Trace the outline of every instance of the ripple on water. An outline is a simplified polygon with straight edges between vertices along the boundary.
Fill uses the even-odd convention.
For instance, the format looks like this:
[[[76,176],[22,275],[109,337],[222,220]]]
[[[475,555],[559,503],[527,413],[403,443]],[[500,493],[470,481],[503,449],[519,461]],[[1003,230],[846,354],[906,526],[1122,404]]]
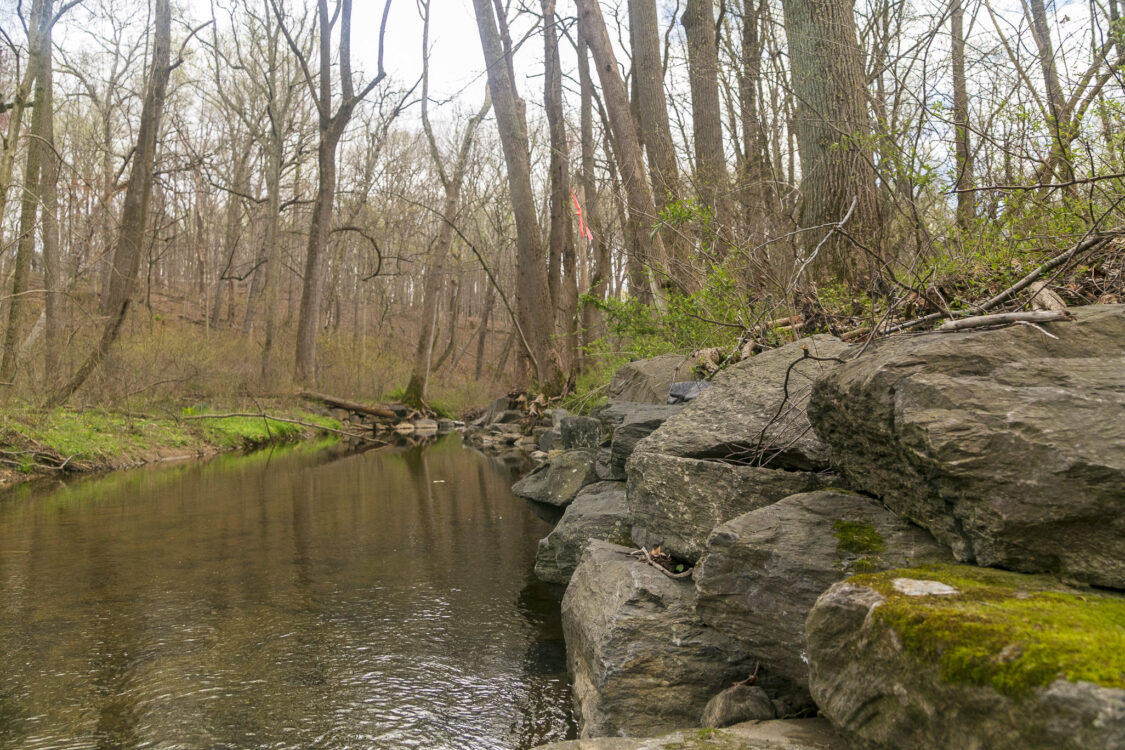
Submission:
[[[75,484],[47,496],[0,499],[0,749],[157,748],[524,748],[574,735],[557,603],[530,575],[536,540],[548,530],[507,489],[510,479],[505,469],[453,443],[422,451],[342,457],[294,453],[127,474]]]

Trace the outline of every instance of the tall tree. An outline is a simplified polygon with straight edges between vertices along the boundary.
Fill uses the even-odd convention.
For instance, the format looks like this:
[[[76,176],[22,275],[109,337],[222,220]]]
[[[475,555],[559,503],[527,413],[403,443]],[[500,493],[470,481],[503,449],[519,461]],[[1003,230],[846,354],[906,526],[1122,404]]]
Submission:
[[[872,154],[872,129],[868,112],[862,49],[858,45],[853,6],[851,0],[783,0],[786,36],[788,40],[793,92],[798,102],[795,127],[801,164],[801,205],[798,222],[802,229],[818,229],[805,235],[806,253],[818,252],[816,259],[806,257],[819,276],[856,277],[864,273],[865,255],[842,234],[833,231],[824,243],[819,242],[832,227],[848,217],[846,232],[876,251],[881,227]]]
[[[454,222],[461,199],[462,187],[477,129],[491,107],[491,97],[487,93],[481,109],[468,121],[451,171],[446,167],[448,159],[438,145],[429,114],[430,85],[429,40],[431,13],[431,0],[424,0],[422,4],[423,18],[422,58],[423,62],[421,116],[430,156],[444,190],[443,218],[426,268],[423,289],[420,332],[414,355],[411,373],[402,401],[417,408],[424,408],[436,334],[438,299],[445,272],[445,267],[453,242]]]
[[[661,55],[660,25],[655,0],[629,0],[628,6],[632,55],[632,75],[636,93],[636,105],[649,171],[655,206],[659,212],[681,198],[680,178],[670,126],[664,84],[664,66]],[[680,234],[667,228],[662,228],[662,238],[668,248],[674,265],[677,269],[688,261],[689,245]]]
[[[47,144],[47,129],[51,125],[47,108],[36,105],[32,111],[32,124],[24,168],[18,235],[7,326],[3,343],[3,356],[0,362],[0,381],[12,382],[15,377],[23,319],[30,303],[28,296],[37,215],[40,202],[40,166]],[[53,0],[34,0],[29,27],[29,46],[28,65],[36,82],[35,91],[37,97],[44,94],[43,68],[50,65],[50,28],[52,24]]]
[[[578,0],[579,25],[588,45],[599,76],[613,140],[615,153],[628,203],[628,215],[632,233],[630,238],[635,247],[633,254],[645,265],[651,288],[659,307],[664,305],[665,290],[674,284],[661,234],[651,232],[650,227],[658,219],[651,189],[646,177],[642,153],[624,82],[619,72],[616,59],[600,8],[597,0]]]
[[[498,130],[505,159],[517,237],[516,299],[518,323],[523,332],[535,377],[540,385],[549,390],[558,388],[562,370],[559,355],[551,342],[554,322],[550,304],[543,304],[550,299],[545,260],[540,234],[531,177],[530,153],[524,105],[515,88],[511,55],[503,43],[491,0],[472,0],[486,65],[488,82],[495,110]]]
[[[318,118],[317,185],[306,251],[297,336],[294,377],[299,385],[314,385],[316,381],[316,343],[323,287],[324,257],[331,231],[337,179],[337,148],[357,105],[386,77],[383,61],[384,41],[391,0],[386,0],[379,31],[377,74],[367,85],[357,92],[353,78],[351,55],[351,32],[352,0],[340,0],[335,13],[329,14],[328,0],[318,0],[319,67],[318,86],[300,47],[289,31],[276,0],[270,0],[276,18],[294,55],[298,57],[306,82],[316,106]],[[336,63],[339,69],[340,97],[338,105],[334,108],[333,81],[333,30],[339,23],[339,40]]]
[[[171,13],[170,0],[155,0],[153,22],[154,28],[151,65],[149,69],[136,144],[112,264],[112,272],[104,299],[103,312],[106,317],[101,336],[94,350],[68,381],[48,398],[47,406],[56,406],[66,401],[89,377],[105,358],[119,334],[131,304],[146,230],[153,185],[157,137],[160,127],[171,69],[170,62]]]
[[[550,141],[550,219],[548,264],[551,293],[556,313],[556,330],[565,342],[564,355],[564,367],[572,373],[578,359],[577,314],[578,300],[576,256],[571,204],[570,155],[563,104],[562,70],[558,47],[557,17],[555,13],[555,0],[541,0],[544,22],[545,63],[544,94]]]
[[[723,144],[722,119],[718,89],[718,59],[714,10],[711,0],[687,0],[682,22],[686,33],[689,64],[689,79],[692,103],[692,124],[696,164],[695,176],[700,200],[722,224],[728,220],[726,208],[728,201],[728,178]]]
[[[975,216],[975,194],[971,189],[973,185],[973,169],[969,125],[969,105],[965,66],[965,36],[963,24],[964,14],[961,0],[952,0],[950,13],[952,78],[953,86],[953,114],[954,128],[957,201],[957,223],[962,232],[968,231]]]

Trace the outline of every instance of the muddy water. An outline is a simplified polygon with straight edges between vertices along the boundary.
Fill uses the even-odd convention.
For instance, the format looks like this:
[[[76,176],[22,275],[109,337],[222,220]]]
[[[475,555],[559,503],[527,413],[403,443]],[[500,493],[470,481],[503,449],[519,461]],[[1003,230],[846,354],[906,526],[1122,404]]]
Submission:
[[[524,748],[573,735],[557,601],[531,575],[535,543],[548,529],[507,490],[512,478],[503,467],[461,446],[455,436],[427,448],[344,456],[330,449],[278,452],[120,475],[58,487],[26,489],[0,496],[0,748]]]

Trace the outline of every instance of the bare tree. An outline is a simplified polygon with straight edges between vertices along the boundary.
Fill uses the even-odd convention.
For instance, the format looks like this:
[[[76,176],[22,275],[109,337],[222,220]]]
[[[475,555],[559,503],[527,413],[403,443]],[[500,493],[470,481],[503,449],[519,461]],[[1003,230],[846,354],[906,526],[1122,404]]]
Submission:
[[[383,61],[384,40],[391,0],[385,3],[379,33],[378,69],[374,78],[357,92],[353,78],[351,56],[351,28],[352,0],[340,0],[335,13],[329,14],[328,0],[318,0],[319,66],[319,86],[314,78],[303,52],[290,32],[276,0],[269,0],[277,20],[293,54],[298,58],[308,87],[317,108],[319,141],[317,149],[318,181],[306,252],[297,337],[294,376],[299,385],[316,384],[316,355],[317,333],[323,284],[324,256],[331,230],[337,178],[337,148],[357,105],[386,77]],[[338,64],[340,72],[340,100],[334,110],[332,34],[339,22]]]
[[[107,291],[105,311],[108,315],[96,347],[65,385],[48,397],[47,406],[56,406],[66,401],[90,376],[109,352],[119,333],[131,303],[145,235],[152,192],[157,140],[171,70],[170,61],[171,13],[170,0],[155,0],[153,47],[138,135],[113,261],[113,271]]]

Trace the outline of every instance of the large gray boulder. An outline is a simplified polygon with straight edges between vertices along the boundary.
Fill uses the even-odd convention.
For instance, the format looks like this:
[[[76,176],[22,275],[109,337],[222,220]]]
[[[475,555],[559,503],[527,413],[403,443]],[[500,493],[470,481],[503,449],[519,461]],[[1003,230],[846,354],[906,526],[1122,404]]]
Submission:
[[[956,333],[885,339],[857,359],[837,368],[815,385],[809,408],[810,420],[853,487],[880,496],[891,509],[930,530],[938,540],[951,547],[958,560],[1028,572],[1049,572],[1107,587],[1125,588],[1125,304],[1074,309],[1075,321]]]
[[[625,468],[628,460],[639,442],[656,430],[671,417],[683,409],[685,405],[657,405],[628,402],[620,402],[609,406],[599,412],[598,417],[612,435],[610,451],[602,472],[603,478],[615,480],[624,480],[626,476]]]
[[[667,354],[632,362],[620,367],[608,386],[608,393],[611,400],[657,404],[666,404],[670,385],[674,382],[698,379],[692,371],[693,361],[690,357],[677,354]]]
[[[670,456],[656,453],[636,452],[628,463],[628,501],[635,543],[651,548],[658,545],[675,557],[692,562],[699,558],[713,529],[718,525],[750,511],[772,504],[790,495],[820,489],[832,483],[833,476],[809,472],[789,471]]]
[[[512,492],[518,496],[537,502],[561,507],[569,504],[582,488],[597,481],[595,464],[596,460],[596,452],[591,450],[573,450],[560,453],[553,457],[550,462],[540,466],[517,482],[512,487]]]
[[[731,640],[703,624],[693,612],[694,589],[689,581],[675,580],[629,555],[626,547],[595,541],[588,544],[562,601],[562,619],[573,686],[575,712],[582,736],[653,736],[680,727],[697,725],[705,703],[721,689],[749,675],[754,665]]]
[[[540,746],[537,750],[846,750],[846,746],[824,719],[802,719],[747,722],[719,730],[707,729],[684,729],[656,738],[642,739],[620,738],[598,738],[569,741]]]
[[[707,541],[706,552],[696,569],[697,611],[703,621],[742,644],[774,680],[785,683],[794,705],[808,704],[808,669],[805,653],[805,621],[816,600],[830,585],[851,575],[926,563],[951,562],[950,554],[925,531],[896,517],[873,499],[848,492],[827,490],[792,496],[719,525]]]
[[[952,748],[968,750],[1083,750],[1125,747],[1125,661],[1121,622],[1125,622],[1125,600],[1101,596],[1090,591],[1066,592],[1035,577],[963,566],[939,566],[927,569],[888,572],[836,584],[819,598],[807,621],[811,690],[822,713],[859,747],[881,750]]]
[[[756,355],[730,367],[715,376],[710,387],[686,408],[671,417],[637,449],[683,457],[731,460],[740,463],[763,463],[773,468],[812,470],[826,468],[830,462],[828,449],[812,430],[807,417],[806,408],[813,382],[834,369],[840,363],[831,358],[839,358],[849,349],[848,345],[832,336],[817,335]],[[813,357],[830,361],[805,358],[805,351]]]
[[[542,581],[567,585],[578,563],[581,553],[591,539],[595,539],[628,545],[630,538],[630,526],[625,495],[625,485],[620,482],[601,482],[584,487],[566,509],[561,519],[549,535],[539,541],[534,571]]]
[[[563,449],[598,448],[602,442],[602,422],[594,417],[574,416],[568,416],[561,419],[559,430]]]

